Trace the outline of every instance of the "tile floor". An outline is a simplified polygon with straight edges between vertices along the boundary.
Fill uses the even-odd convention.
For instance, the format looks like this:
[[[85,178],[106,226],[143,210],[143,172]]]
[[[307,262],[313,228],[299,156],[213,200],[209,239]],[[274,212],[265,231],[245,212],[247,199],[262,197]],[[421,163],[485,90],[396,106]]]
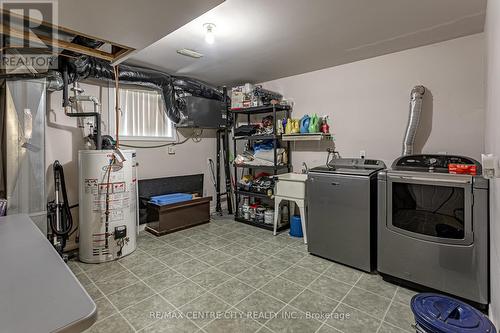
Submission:
[[[271,232],[242,224],[227,218],[215,218],[211,223],[158,238],[146,233],[139,235],[138,249],[132,254],[117,261],[104,264],[92,265],[71,261],[69,265],[98,306],[98,320],[87,332],[119,333],[134,332],[232,332],[256,332],[265,333],[295,332],[299,333],[360,332],[380,333],[411,332],[412,316],[408,303],[414,292],[385,282],[378,276],[364,273],[308,254],[301,240],[290,238],[286,232],[274,238]]]

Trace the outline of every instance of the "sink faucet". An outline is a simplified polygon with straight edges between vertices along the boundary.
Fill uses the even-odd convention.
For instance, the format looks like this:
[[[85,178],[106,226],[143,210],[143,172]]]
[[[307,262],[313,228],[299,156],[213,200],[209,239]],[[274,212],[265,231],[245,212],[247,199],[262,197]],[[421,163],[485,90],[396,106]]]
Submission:
[[[304,174],[308,173],[309,169],[306,163],[304,162],[302,162],[302,167],[301,171],[303,175]]]

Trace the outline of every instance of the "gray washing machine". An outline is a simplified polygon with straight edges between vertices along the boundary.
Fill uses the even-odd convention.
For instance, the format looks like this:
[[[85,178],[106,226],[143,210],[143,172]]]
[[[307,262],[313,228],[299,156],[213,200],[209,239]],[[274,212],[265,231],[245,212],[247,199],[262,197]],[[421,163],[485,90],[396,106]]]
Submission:
[[[481,165],[476,161],[467,157],[444,155],[410,155],[397,159],[390,170],[379,173],[378,198],[379,202],[378,217],[378,272],[387,277],[394,278],[457,296],[485,306],[489,301],[489,268],[488,259],[489,233],[488,228],[489,186],[488,181],[481,176]],[[450,164],[476,165],[477,175],[461,174],[452,174],[447,170]]]
[[[307,221],[308,251],[312,254],[369,272],[376,268],[376,234],[377,212],[377,172],[385,168],[385,164],[381,160],[361,159],[348,159],[340,158],[334,159],[324,166],[313,168],[308,172],[307,189]]]

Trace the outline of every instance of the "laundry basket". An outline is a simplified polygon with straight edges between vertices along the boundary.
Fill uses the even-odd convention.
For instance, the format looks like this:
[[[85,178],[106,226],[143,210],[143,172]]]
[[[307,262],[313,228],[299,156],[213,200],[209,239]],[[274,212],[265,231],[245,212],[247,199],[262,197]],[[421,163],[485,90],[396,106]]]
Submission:
[[[471,306],[454,298],[442,295],[430,293],[422,293],[413,297],[411,301],[411,308],[416,321],[415,328],[417,333],[495,333],[497,332],[494,326],[487,316]]]

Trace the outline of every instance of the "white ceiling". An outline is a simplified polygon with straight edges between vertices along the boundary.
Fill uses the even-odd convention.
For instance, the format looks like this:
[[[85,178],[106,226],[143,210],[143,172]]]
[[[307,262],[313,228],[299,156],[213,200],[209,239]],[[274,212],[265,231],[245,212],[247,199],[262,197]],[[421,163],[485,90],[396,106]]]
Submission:
[[[225,0],[84,0],[60,0],[58,4],[58,25],[139,50],[159,40],[170,33],[223,2]]]
[[[476,33],[483,31],[486,0],[272,0],[228,0],[211,10],[134,55],[129,62],[153,67],[174,74],[191,76],[216,84],[231,85],[244,82],[260,82],[342,64]],[[217,24],[215,44],[209,45],[204,42],[202,25],[208,22]],[[176,49],[190,48],[205,54],[203,58],[197,60],[176,54]]]

